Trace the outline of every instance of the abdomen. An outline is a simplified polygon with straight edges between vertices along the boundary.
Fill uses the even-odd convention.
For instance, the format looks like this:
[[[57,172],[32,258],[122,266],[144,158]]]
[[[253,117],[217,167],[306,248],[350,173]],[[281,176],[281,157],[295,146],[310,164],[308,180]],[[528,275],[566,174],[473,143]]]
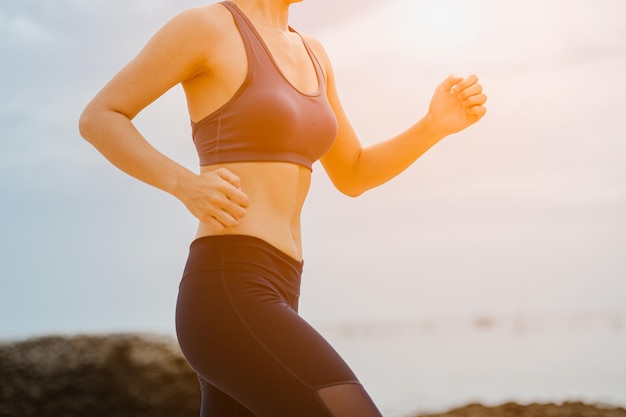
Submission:
[[[311,171],[300,165],[282,162],[237,162],[205,166],[201,167],[201,172],[209,172],[221,167],[229,170],[240,178],[242,191],[248,196],[249,204],[246,214],[240,221],[238,225],[217,233],[206,224],[200,223],[196,237],[219,234],[241,234],[254,236],[262,239],[294,258],[300,260],[302,256],[300,221],[300,215],[310,184]]]

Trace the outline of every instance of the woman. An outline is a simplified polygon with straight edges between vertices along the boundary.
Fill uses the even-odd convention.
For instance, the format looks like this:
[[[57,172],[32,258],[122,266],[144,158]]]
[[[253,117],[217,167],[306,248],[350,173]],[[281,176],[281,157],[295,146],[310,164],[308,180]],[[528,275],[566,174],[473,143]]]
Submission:
[[[318,158],[335,186],[343,193],[354,197],[393,178],[445,136],[461,130],[483,118],[486,98],[476,77],[448,77],[436,89],[426,116],[397,137],[363,149],[340,104],[330,61],[319,42],[288,27],[288,6],[298,0],[233,0],[184,11],[159,30],[140,53],[107,84],[86,107],[80,119],[80,133],[119,169],[178,198],[200,222],[180,285],[176,313],[177,335],[184,355],[199,377],[202,390],[202,416],[317,417],[381,416],[351,370],[321,336],[296,314],[302,268],[300,213],[310,184],[311,164]],[[131,121],[145,107],[179,82],[185,90],[201,170],[198,175],[175,163],[149,145]]]

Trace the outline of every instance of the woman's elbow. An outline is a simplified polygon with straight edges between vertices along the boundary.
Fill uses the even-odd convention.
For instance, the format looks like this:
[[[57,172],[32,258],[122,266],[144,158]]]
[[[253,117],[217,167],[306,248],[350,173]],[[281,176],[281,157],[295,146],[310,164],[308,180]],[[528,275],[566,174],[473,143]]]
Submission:
[[[333,181],[334,185],[338,191],[345,195],[349,197],[355,198],[363,194],[367,190],[361,187],[356,183],[345,181]]]
[[[119,112],[112,111],[106,108],[89,104],[82,112],[79,117],[78,124],[79,133],[84,139],[93,144],[101,139],[104,132],[111,129],[113,124],[117,123],[116,119],[112,116]]]
[[[354,198],[358,197],[364,193],[366,191],[361,189],[351,188],[353,189],[341,190],[341,191],[343,194],[349,197]]]
[[[358,171],[358,155],[353,158],[351,163],[331,163],[328,161],[322,161],[325,169],[329,178],[337,190],[343,194],[350,197],[357,197],[364,193],[367,189],[363,185],[359,178]]]
[[[82,112],[79,117],[78,123],[78,127],[80,135],[89,142],[92,136],[93,128],[95,124],[95,113],[88,105]]]

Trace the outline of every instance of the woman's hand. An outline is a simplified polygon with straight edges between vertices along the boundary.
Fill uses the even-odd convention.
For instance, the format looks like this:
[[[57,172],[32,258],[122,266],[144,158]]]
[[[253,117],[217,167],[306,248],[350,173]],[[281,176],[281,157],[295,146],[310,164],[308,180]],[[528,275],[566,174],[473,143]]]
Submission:
[[[208,225],[218,232],[237,225],[240,219],[245,215],[248,204],[248,196],[241,191],[241,183],[240,178],[225,168],[218,168],[216,170],[189,177],[181,185],[177,196],[192,214],[202,222]]]
[[[475,75],[471,75],[466,78],[451,75],[438,85],[432,98],[429,107],[427,118],[432,124],[432,127],[443,136],[458,132],[479,121],[486,114],[486,109],[484,105],[488,97],[483,93],[483,88],[478,82],[478,77]]]

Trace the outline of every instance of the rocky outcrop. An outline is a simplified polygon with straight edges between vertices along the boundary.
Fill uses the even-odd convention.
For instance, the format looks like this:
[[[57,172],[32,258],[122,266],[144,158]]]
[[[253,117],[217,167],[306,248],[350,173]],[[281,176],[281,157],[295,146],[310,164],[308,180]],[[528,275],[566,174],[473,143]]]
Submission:
[[[0,345],[0,417],[50,417],[97,416],[118,417],[195,417],[199,415],[200,396],[197,378],[180,353],[175,341],[169,338],[145,335],[118,334],[101,336],[46,337]]]
[[[441,414],[434,414],[420,417],[626,417],[626,410],[622,408],[618,408],[606,406],[598,406],[586,404],[579,402],[566,402],[562,404],[536,404],[522,405],[512,402],[490,408],[480,404],[472,404]]]
[[[45,337],[12,343],[0,344],[0,417],[198,417],[200,402],[199,385],[195,374],[185,362],[174,339],[151,335],[120,334],[99,336]],[[524,405],[509,403],[494,407],[472,404],[441,414],[424,415],[420,417],[626,417],[626,409],[598,406],[574,402],[559,404],[536,404]]]

